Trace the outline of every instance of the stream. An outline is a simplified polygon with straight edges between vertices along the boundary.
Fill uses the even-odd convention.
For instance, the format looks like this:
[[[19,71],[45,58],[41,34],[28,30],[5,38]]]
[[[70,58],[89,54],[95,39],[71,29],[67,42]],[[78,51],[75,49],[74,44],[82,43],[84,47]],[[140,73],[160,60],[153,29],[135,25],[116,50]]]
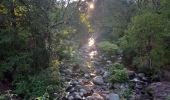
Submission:
[[[73,66],[63,70],[61,74],[64,79],[65,94],[62,100],[120,100],[120,95],[116,94],[113,90],[117,88],[121,90],[121,91],[126,89],[129,88],[129,83],[117,83],[119,84],[114,83],[114,84],[109,81],[108,78],[111,75],[108,71],[108,66],[116,62],[120,63],[122,59],[121,60],[121,56],[119,57],[114,61],[111,60],[106,57],[98,52],[97,48],[96,50],[95,39],[93,38],[89,38],[89,41],[79,49],[77,53],[80,55],[80,65]],[[148,85],[147,80],[144,74],[142,73],[137,74],[133,71],[129,71],[128,74],[131,79],[128,80],[133,83],[134,83],[134,91],[135,91],[132,98],[128,100],[151,100],[145,92],[143,92],[145,86]],[[142,98],[145,97],[144,99],[139,99]]]
[[[67,69],[63,72],[65,72],[65,77],[67,77],[65,84],[65,98],[64,96],[63,100],[119,100],[119,96],[116,94],[112,93],[112,91],[110,91],[111,86],[112,88],[112,83],[110,83],[107,79],[107,78],[109,75],[108,71],[107,70],[107,66],[101,65],[100,61],[104,58],[102,57],[98,57],[98,52],[96,48],[95,41],[95,39],[91,38],[90,37],[88,43],[80,48],[78,52],[81,57],[81,63],[80,68],[72,69]],[[108,65],[111,64],[111,61],[107,61]]]

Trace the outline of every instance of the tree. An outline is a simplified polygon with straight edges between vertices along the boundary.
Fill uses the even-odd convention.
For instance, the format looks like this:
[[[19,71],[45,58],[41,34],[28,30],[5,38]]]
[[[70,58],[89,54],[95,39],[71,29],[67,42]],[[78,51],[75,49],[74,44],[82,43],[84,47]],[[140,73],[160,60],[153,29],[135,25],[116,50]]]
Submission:
[[[168,23],[166,21],[170,19],[167,17],[168,11],[167,9],[169,9],[167,5],[168,4],[166,0],[165,1],[153,0],[152,2],[146,1],[144,1],[150,3],[148,4],[139,9],[137,15],[134,16],[127,30],[127,34],[123,36],[120,40],[121,40],[121,44],[124,50],[124,56],[127,58],[133,59],[133,62],[130,64],[133,64],[133,66],[137,66],[139,68],[144,69],[148,69],[152,70],[153,69],[160,70],[160,66],[161,67],[168,63],[168,57],[169,53],[168,52],[167,53],[168,49],[167,43],[169,43],[167,38],[169,37],[169,33],[167,29]],[[152,5],[156,6],[155,5],[156,1],[157,2],[159,6],[159,9],[155,9]],[[131,55],[131,57],[128,57],[128,55]],[[160,2],[161,4],[160,6],[159,4]],[[147,70],[142,70],[145,71]]]

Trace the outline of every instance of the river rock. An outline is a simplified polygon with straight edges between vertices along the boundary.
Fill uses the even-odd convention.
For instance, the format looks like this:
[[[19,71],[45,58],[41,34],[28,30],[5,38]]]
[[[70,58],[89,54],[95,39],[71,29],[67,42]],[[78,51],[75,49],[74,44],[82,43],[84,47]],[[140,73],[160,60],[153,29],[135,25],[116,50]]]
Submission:
[[[74,87],[70,86],[66,89],[66,92],[72,92],[76,89]]]
[[[69,100],[74,100],[74,97],[73,96],[69,96],[68,99]]]
[[[104,100],[104,98],[99,95],[100,94],[95,93],[94,92],[92,96],[88,96],[85,100]]]
[[[119,95],[114,93],[110,93],[108,97],[109,99],[110,100],[120,100]]]
[[[90,76],[87,72],[85,75],[84,73],[84,77],[88,79],[90,78]]]
[[[113,63],[109,60],[105,61],[109,64]]]
[[[81,88],[80,91],[81,93],[82,91],[83,95],[88,93],[87,92],[85,89]]]
[[[152,94],[153,96],[153,100],[166,100],[167,99],[168,100],[167,97],[170,96],[170,82],[155,82],[157,83],[153,83],[147,87],[148,92]]]
[[[79,92],[80,96],[84,96],[84,93],[83,92]]]
[[[137,75],[134,74],[137,74],[133,71],[128,70],[128,72],[127,73],[129,78],[132,79]]]
[[[105,71],[103,75],[103,78],[107,78],[110,74],[109,72]]]
[[[67,69],[63,72],[65,72],[65,74],[70,75],[73,73],[71,69]]]
[[[83,98],[78,94],[76,94],[75,97],[75,99],[80,99],[81,100]]]
[[[97,76],[94,78],[93,79],[94,84],[99,85],[100,85],[104,84],[103,77],[101,76]]]
[[[95,73],[91,73],[90,75],[91,77],[95,77],[97,75]]]
[[[79,84],[79,82],[75,80],[70,83],[72,86],[75,86]]]
[[[138,77],[141,78],[145,77],[145,74],[144,73],[140,73],[139,72]]]

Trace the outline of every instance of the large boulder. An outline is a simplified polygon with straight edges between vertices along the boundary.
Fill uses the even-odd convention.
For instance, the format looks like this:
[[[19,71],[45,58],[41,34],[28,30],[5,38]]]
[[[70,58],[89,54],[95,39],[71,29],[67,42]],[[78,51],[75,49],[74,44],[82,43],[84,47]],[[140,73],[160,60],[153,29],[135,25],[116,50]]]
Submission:
[[[153,83],[147,87],[148,92],[152,94],[153,96],[153,100],[166,100],[168,96],[169,98],[170,94],[170,82],[155,82],[157,83]]]
[[[97,76],[93,78],[93,80],[94,84],[99,85],[105,84],[104,83],[104,81],[102,76]]]

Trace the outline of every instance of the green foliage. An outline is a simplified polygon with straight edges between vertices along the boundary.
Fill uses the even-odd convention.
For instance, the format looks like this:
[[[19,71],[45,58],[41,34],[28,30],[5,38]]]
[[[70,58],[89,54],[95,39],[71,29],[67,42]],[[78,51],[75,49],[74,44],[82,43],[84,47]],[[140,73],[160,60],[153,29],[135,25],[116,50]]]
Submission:
[[[88,15],[84,14],[86,13],[81,13],[80,16],[80,20],[83,24],[84,22],[84,24],[87,28],[89,33],[92,33],[93,31],[93,29],[90,22],[89,23]]]
[[[124,50],[128,50],[127,49],[134,51],[133,56],[135,56],[133,59],[133,65],[138,67],[141,68],[150,68],[149,63],[149,59],[151,59],[152,67],[156,67],[158,68],[164,64],[166,60],[164,57],[165,53],[164,50],[164,46],[162,38],[163,37],[162,28],[162,23],[160,15],[150,11],[145,10],[140,13],[142,14],[137,15],[133,18],[132,23],[128,28],[127,33],[128,31],[127,37],[126,35],[126,40],[124,39],[122,39],[122,48],[125,44]],[[128,51],[123,51],[126,52]],[[132,53],[131,51],[130,53]]]
[[[97,46],[99,49],[100,50],[104,53],[109,55],[112,54],[116,54],[118,50],[118,46],[115,44],[111,43],[108,41],[105,41],[98,43]]]
[[[121,99],[122,100],[130,100],[130,99],[133,95],[133,91],[131,89],[127,88],[117,88],[119,89],[115,89],[115,93],[116,91],[117,95],[118,93]]]
[[[167,96],[165,100],[170,100],[170,96]]]
[[[38,97],[37,99],[40,100],[49,100],[46,98],[49,98],[49,95],[52,96],[51,93],[56,92],[61,90],[62,86],[60,82],[59,70],[60,62],[57,60],[53,60],[52,63],[52,65],[48,68],[46,70],[42,70],[39,74],[36,74],[32,76],[31,75],[27,78],[29,79],[24,80],[20,80],[17,82],[16,83],[16,88],[15,92],[18,94],[23,95],[25,99],[34,98]],[[43,97],[39,97],[40,96],[41,96]],[[42,99],[45,98],[47,99]]]
[[[92,14],[93,17],[91,17],[93,23],[92,24],[97,31],[97,35],[99,40],[104,40],[117,41],[123,34],[124,36],[124,31],[126,28],[128,24],[129,20],[134,13],[134,6],[133,4],[129,4],[128,5],[127,0],[106,0],[100,1],[100,0],[95,2],[96,5],[94,10]],[[130,0],[132,1],[134,0]]]
[[[124,69],[124,65],[119,63],[115,63],[111,65],[110,65],[109,69],[112,70],[116,69],[120,69],[120,70]]]
[[[38,97],[34,100],[51,100],[49,99],[49,95],[46,91],[43,96],[39,97]]]
[[[122,64],[116,63],[114,64],[109,67],[109,72],[110,70],[111,76],[110,75],[109,80],[113,82],[114,83],[123,83],[128,81],[128,78],[127,71]]]
[[[5,99],[6,95],[4,94],[0,94],[0,100],[5,100],[6,98]]]
[[[16,88],[15,92],[18,94],[24,95],[25,100],[26,99],[29,99],[31,97],[35,98],[35,97],[43,95],[45,93],[47,84],[45,83],[47,79],[48,78],[44,76],[46,75],[41,76],[43,75],[37,75],[33,76],[30,76],[27,80],[23,80],[17,83],[16,84]]]

